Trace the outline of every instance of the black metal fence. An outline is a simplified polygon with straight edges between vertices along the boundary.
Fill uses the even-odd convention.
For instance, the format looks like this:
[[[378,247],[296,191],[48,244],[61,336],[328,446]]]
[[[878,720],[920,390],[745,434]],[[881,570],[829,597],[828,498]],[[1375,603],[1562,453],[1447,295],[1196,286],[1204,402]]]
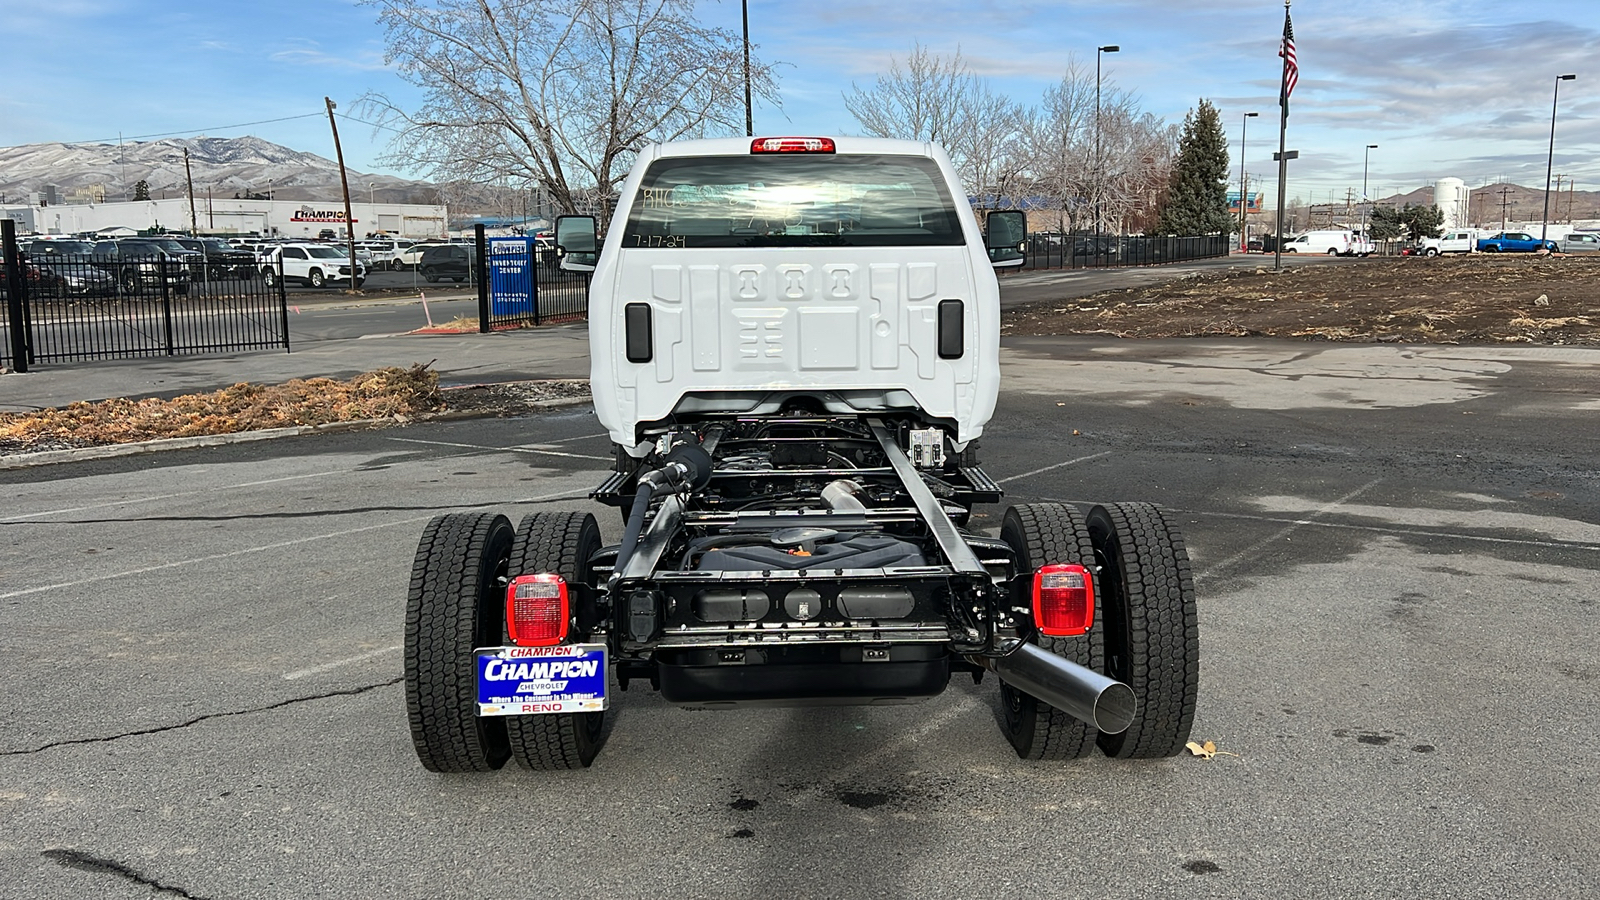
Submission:
[[[555,249],[541,246],[531,239],[487,241],[480,225],[476,237],[476,269],[490,273],[479,281],[480,332],[581,320],[587,317],[589,273],[561,271]]]
[[[1236,241],[1233,237],[1222,235],[1187,237],[1161,237],[1044,233],[1033,233],[1028,236],[1028,250],[1023,269],[1070,269],[1164,264],[1227,256]]]
[[[280,277],[272,288],[252,269],[208,267],[203,258],[191,260],[165,255],[102,258],[89,254],[23,255],[13,240],[6,240],[0,294],[5,300],[5,339],[0,361],[23,372],[32,364],[277,348],[289,349],[287,305]]]

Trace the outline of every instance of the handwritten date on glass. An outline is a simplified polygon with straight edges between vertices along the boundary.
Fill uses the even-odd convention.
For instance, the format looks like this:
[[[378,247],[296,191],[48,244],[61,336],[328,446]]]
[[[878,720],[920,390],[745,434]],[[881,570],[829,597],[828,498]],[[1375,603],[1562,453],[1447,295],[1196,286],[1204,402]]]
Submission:
[[[662,248],[685,248],[685,237],[681,235],[633,235],[635,247]]]

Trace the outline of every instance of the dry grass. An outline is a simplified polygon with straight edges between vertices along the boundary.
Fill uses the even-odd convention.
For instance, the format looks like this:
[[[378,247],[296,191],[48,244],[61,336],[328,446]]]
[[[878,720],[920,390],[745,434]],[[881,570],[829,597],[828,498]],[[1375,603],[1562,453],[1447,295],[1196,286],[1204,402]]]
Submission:
[[[324,378],[296,379],[280,385],[241,383],[210,393],[185,395],[169,399],[113,399],[93,403],[81,402],[31,413],[0,414],[0,453],[91,446],[296,426],[311,426],[380,418],[409,418],[444,408],[436,373],[420,363],[407,369],[390,367],[358,375],[346,381]]]

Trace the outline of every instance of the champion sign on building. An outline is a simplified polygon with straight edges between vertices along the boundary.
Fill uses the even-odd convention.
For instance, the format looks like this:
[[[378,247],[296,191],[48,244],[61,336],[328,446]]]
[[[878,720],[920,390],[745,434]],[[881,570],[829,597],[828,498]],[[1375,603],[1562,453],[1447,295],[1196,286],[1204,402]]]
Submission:
[[[296,222],[342,224],[346,221],[342,210],[317,210],[307,205],[302,205],[289,221]],[[359,222],[359,219],[353,219],[352,223]]]

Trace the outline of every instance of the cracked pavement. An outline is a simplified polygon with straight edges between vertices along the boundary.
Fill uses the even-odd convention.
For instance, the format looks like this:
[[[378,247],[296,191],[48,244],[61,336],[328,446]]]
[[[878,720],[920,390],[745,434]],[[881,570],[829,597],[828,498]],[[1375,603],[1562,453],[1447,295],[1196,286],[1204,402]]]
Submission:
[[[1149,499],[1169,505],[1186,531],[1201,595],[1202,689],[1194,736],[1238,757],[1044,765],[1017,761],[999,733],[994,682],[953,681],[945,696],[911,707],[686,712],[639,688],[615,697],[616,728],[593,770],[438,777],[422,770],[411,748],[400,681],[404,593],[418,535],[434,513],[461,508],[593,510],[611,541],[621,532],[617,514],[587,503],[608,444],[584,406],[524,419],[463,421],[0,472],[0,653],[7,704],[0,735],[0,896],[197,898],[363,896],[935,897],[985,895],[1133,897],[1600,896],[1592,815],[1600,800],[1592,711],[1600,705],[1600,486],[1592,444],[1596,351],[1540,353],[1513,348],[1353,348],[1264,341],[1191,342],[1007,339],[1004,392],[982,455],[1013,501]],[[1000,509],[988,508],[974,522],[997,526]]]

